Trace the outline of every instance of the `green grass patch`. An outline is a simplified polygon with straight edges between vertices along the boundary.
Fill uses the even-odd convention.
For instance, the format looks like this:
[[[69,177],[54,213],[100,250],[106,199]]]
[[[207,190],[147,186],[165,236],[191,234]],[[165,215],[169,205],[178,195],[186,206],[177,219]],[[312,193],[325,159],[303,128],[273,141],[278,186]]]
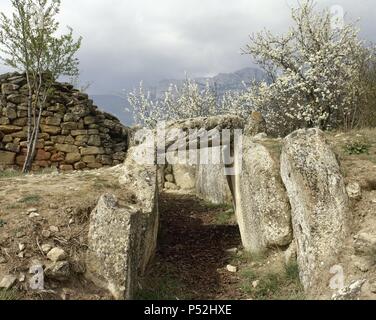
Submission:
[[[226,225],[230,224],[234,221],[234,217],[235,213],[234,213],[233,209],[230,209],[226,211],[222,211],[217,214],[216,215],[216,223],[219,225]]]
[[[344,150],[347,155],[361,155],[365,154],[367,155],[369,154],[369,150],[371,147],[370,143],[365,139],[364,138],[362,139],[357,139],[349,142],[344,146]]]
[[[179,300],[190,299],[185,294],[183,286],[179,281],[179,280],[169,276],[164,276],[153,279],[152,283],[148,283],[144,285],[144,287],[138,290],[135,295],[135,300],[153,300],[166,301]]]
[[[7,205],[5,208],[8,210],[21,209],[22,207],[22,205],[20,204],[9,204],[11,205]]]
[[[18,300],[20,299],[18,293],[14,290],[0,290],[0,301],[9,301]]]
[[[299,271],[296,263],[285,266],[285,269],[278,272],[263,272],[259,270],[248,267],[240,272],[241,282],[241,289],[255,300],[304,300],[304,292],[299,279]],[[258,282],[256,286],[253,285],[256,281]]]
[[[3,170],[5,171],[0,171],[0,179],[4,179],[9,178],[18,177],[22,175],[22,172],[14,170]]]
[[[26,204],[36,204],[40,202],[41,198],[39,195],[28,195],[18,200],[19,203]]]
[[[233,205],[231,204],[215,204],[211,202],[207,201],[202,201],[202,206],[207,208],[210,209],[217,209],[228,210],[233,209]]]

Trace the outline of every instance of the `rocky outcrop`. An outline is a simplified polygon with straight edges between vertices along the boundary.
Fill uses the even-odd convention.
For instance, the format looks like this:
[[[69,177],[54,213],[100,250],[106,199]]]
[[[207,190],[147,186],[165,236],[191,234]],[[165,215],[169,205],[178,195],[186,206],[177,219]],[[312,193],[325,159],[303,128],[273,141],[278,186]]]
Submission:
[[[87,277],[100,287],[108,289],[116,299],[131,299],[135,291],[138,277],[144,273],[148,264],[155,252],[159,222],[158,203],[157,170],[156,166],[140,166],[134,158],[136,147],[130,150],[130,154],[124,165],[124,173],[120,179],[120,183],[127,188],[127,198],[123,199],[111,194],[105,194],[100,199],[90,218],[89,243],[87,258]]]
[[[241,234],[243,245],[246,250],[255,253],[260,253],[265,251],[270,248],[281,247],[289,245],[292,239],[291,216],[289,201],[279,173],[279,167],[269,152],[263,145],[253,142],[250,137],[243,137],[243,150],[241,162],[235,161],[235,163],[242,163],[242,167],[239,175],[235,176],[235,192],[236,214]]]
[[[49,167],[56,167],[64,171],[98,168],[120,164],[124,161],[128,145],[128,129],[121,124],[118,119],[109,114],[99,111],[87,94],[77,91],[70,84],[56,83],[53,86],[54,92],[42,114],[37,151],[33,166],[33,170]],[[12,168],[16,169],[22,167],[26,157],[27,123],[27,91],[25,75],[15,73],[0,76],[1,93],[0,98],[0,168]]]
[[[292,209],[292,221],[294,234],[297,244],[297,255],[301,281],[307,291],[318,287],[321,282],[326,281],[331,265],[337,264],[336,255],[341,249],[348,233],[349,201],[346,191],[344,180],[340,172],[340,168],[335,155],[326,141],[323,133],[319,129],[297,130],[285,138],[281,159],[281,174],[288,193]]]

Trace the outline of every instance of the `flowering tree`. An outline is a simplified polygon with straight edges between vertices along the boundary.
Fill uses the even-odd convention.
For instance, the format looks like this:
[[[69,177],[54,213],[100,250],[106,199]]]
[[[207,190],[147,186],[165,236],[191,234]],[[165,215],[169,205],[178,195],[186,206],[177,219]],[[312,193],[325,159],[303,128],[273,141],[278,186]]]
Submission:
[[[363,44],[358,38],[358,32],[352,23],[339,28],[333,27],[333,18],[329,11],[316,12],[314,0],[305,0],[296,8],[292,9],[292,17],[294,25],[286,35],[276,36],[267,30],[251,36],[251,43],[244,49],[245,53],[253,56],[257,63],[265,69],[275,80],[272,84],[261,84],[258,89],[247,93],[253,107],[263,111],[267,117],[278,122],[288,122],[290,118],[297,125],[309,127],[315,126],[325,129],[341,125],[349,127],[355,123],[359,98],[363,93],[360,85]]]
[[[217,98],[214,90],[210,86],[207,82],[204,89],[200,89],[198,84],[194,81],[187,77],[182,86],[170,85],[168,89],[164,94],[162,99],[153,100],[150,93],[145,90],[141,81],[140,88],[128,94],[128,100],[133,109],[134,119],[137,124],[149,127],[155,127],[158,121],[165,121],[182,119],[206,116],[214,115],[218,113]]]

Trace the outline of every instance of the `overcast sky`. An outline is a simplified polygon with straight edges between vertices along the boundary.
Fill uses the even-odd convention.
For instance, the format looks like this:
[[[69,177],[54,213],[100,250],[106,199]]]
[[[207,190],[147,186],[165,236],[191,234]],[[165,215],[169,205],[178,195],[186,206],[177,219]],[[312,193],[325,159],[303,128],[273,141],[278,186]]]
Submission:
[[[122,0],[62,0],[61,13],[58,18],[62,26],[68,25],[72,27],[77,35],[83,36],[83,44],[79,53],[81,74],[81,82],[93,82],[88,92],[98,94],[111,94],[136,86],[142,79],[151,84],[159,80],[169,78],[182,78],[186,70],[192,77],[212,75],[222,72],[232,72],[243,67],[252,66],[250,57],[240,55],[240,48],[247,44],[249,34],[267,28],[277,32],[284,32],[290,23],[290,8],[297,0]],[[318,0],[319,6],[341,5],[348,14],[348,18],[352,20],[360,18],[361,37],[376,42],[375,20],[376,16],[376,5],[374,0]],[[0,11],[10,12],[9,0],[0,0]],[[0,71],[3,72],[7,69],[0,65]]]

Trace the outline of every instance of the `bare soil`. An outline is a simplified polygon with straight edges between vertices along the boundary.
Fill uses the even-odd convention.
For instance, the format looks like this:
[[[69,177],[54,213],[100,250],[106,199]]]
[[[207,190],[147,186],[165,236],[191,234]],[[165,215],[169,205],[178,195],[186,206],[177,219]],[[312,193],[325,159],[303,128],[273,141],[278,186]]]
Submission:
[[[240,299],[245,297],[236,286],[239,280],[237,275],[226,270],[226,266],[231,262],[232,256],[225,250],[241,247],[241,241],[238,227],[231,218],[227,221],[221,221],[220,216],[232,210],[225,206],[219,207],[211,206],[191,195],[163,193],[160,200],[161,230],[158,250],[153,265],[149,272],[144,286],[152,286],[148,289],[150,297],[154,298],[160,288],[160,281],[155,281],[156,277],[170,283],[171,287],[167,295],[163,296],[163,291],[160,298],[171,299],[207,299],[211,300],[232,299]]]

